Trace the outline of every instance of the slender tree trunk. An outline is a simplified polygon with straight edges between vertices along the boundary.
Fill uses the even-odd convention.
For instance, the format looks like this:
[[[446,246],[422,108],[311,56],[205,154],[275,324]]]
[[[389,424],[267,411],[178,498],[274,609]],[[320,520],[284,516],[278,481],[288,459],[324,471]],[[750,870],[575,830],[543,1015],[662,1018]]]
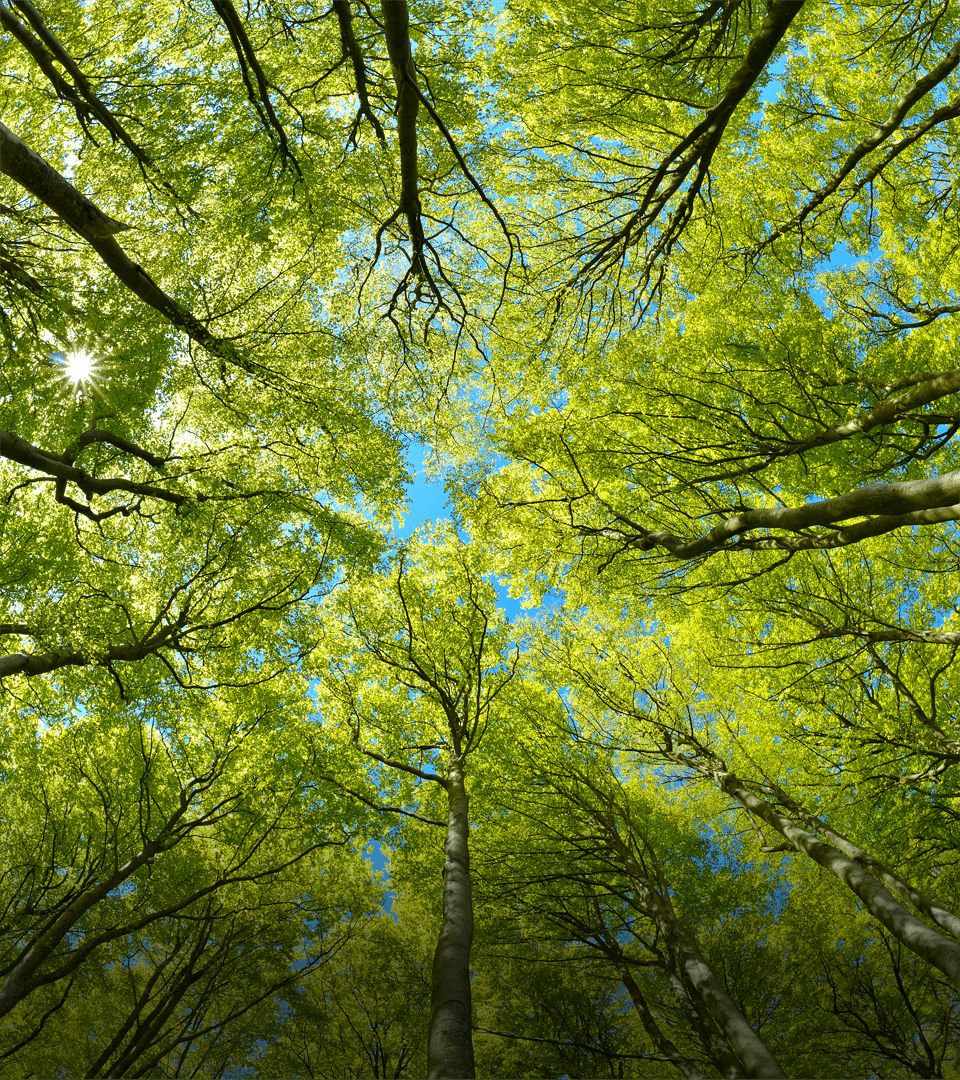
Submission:
[[[868,911],[882,923],[900,943],[943,973],[960,987],[960,944],[928,926],[904,908],[884,885],[872,875],[862,861],[848,856],[832,844],[825,842],[799,826],[773,805],[755,795],[733,774],[717,768],[713,774],[721,789],[734,797],[752,814],[764,821],[778,832],[798,851],[808,856],[843,882],[859,897]]]
[[[428,1080],[468,1080],[475,1075],[472,1036],[472,1017],[470,971],[470,955],[473,931],[472,889],[470,876],[468,838],[468,800],[464,778],[463,757],[451,751],[447,771],[448,816],[443,877],[443,912],[441,929],[434,956],[432,975],[431,1011],[428,1041]]]
[[[743,1068],[744,1075],[759,1080],[782,1080],[785,1075],[774,1056],[761,1038],[754,1032],[746,1018],[730,997],[704,957],[694,936],[677,917],[667,893],[654,888],[646,873],[620,835],[613,828],[610,832],[613,848],[623,861],[625,867],[649,913],[670,945],[680,978],[690,993],[716,1025]],[[717,1065],[723,1069],[725,1064],[721,1059]]]
[[[731,998],[701,952],[695,939],[670,912],[671,922],[663,926],[671,940],[685,982],[720,1030],[724,1039],[742,1064],[744,1076],[766,1080],[783,1080],[785,1074],[772,1053]],[[720,1054],[718,1063],[722,1066],[724,1055]]]
[[[911,905],[953,937],[960,941],[960,918],[952,912],[942,908],[844,836],[838,833],[777,788],[777,800],[792,810],[803,820],[810,822],[824,838],[849,858],[862,864],[893,894]]]
[[[621,980],[628,992],[635,1010],[659,1053],[674,1066],[688,1080],[707,1080],[706,1076],[691,1059],[682,1054],[656,1021],[645,999],[639,986],[626,965],[621,951],[617,948],[613,953]]]

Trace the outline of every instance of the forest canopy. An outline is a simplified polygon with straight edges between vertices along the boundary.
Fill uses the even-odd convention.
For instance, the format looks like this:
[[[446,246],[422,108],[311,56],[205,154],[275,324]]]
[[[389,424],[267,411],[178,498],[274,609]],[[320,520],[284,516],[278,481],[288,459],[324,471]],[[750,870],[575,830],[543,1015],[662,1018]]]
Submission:
[[[0,822],[0,1072],[8,1076],[849,1078],[960,1077],[960,665],[960,387],[955,319],[960,311],[960,8],[950,0],[614,0],[305,1],[0,0]],[[430,521],[416,497],[426,474],[445,491],[445,511]]]

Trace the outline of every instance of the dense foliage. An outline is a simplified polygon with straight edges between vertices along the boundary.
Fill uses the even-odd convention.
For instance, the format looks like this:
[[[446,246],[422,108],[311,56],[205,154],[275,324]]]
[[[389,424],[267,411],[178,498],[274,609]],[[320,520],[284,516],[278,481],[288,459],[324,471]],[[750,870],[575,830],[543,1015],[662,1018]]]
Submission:
[[[560,1077],[960,1077],[960,750],[957,575],[960,562],[960,380],[953,318],[960,312],[960,8],[950,0],[772,0],[360,2],[2,0],[0,169],[0,1070],[6,1076]],[[405,532],[411,462],[423,455],[449,496],[447,520]]]

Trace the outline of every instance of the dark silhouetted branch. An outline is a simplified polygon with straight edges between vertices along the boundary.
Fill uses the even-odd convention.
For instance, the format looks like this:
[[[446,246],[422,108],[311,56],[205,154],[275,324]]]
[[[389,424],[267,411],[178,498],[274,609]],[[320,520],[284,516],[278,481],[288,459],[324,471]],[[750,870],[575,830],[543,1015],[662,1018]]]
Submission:
[[[417,118],[421,98],[418,90],[409,34],[409,15],[406,0],[382,0],[381,7],[386,42],[397,93],[397,134],[400,156],[401,180],[400,211],[405,217],[412,247],[411,256],[411,269],[416,275],[429,280],[430,274],[425,262],[424,251],[426,241],[422,219],[419,189]]]
[[[18,11],[29,26],[16,16],[9,6],[0,3],[0,24],[10,31],[31,55],[60,98],[70,103],[88,134],[87,123],[91,115],[106,129],[114,140],[123,144],[143,166],[152,164],[150,156],[138,145],[119,120],[96,95],[85,75],[63,45],[44,22],[39,13],[29,0],[12,0],[12,7]],[[59,63],[73,81],[69,83],[57,70],[53,62]]]
[[[373,129],[379,142],[385,146],[386,139],[383,127],[370,105],[366,63],[361,49],[353,30],[353,17],[349,0],[333,0],[332,9],[337,17],[343,54],[351,62],[358,102],[358,114],[351,133],[351,142],[355,142],[361,118],[366,119]]]
[[[714,106],[708,110],[702,120],[667,153],[645,184],[633,193],[640,203],[622,227],[611,235],[590,245],[588,259],[575,275],[578,281],[592,281],[606,269],[622,261],[630,249],[649,234],[676,194],[683,192],[680,204],[660,230],[643,261],[643,275],[650,281],[655,263],[668,256],[692,214],[696,199],[708,177],[710,164],[734,112],[763,72],[803,4],[803,0],[775,0],[767,5],[767,14],[755,37],[751,40],[742,61]]]
[[[213,8],[227,30],[237,57],[242,78],[250,101],[253,105],[265,129],[277,146],[283,167],[291,166],[299,178],[303,176],[299,164],[292,150],[286,133],[270,98],[270,85],[237,11],[229,0],[213,0]]]
[[[128,289],[224,364],[233,365],[253,374],[255,366],[243,357],[229,343],[218,338],[191,313],[165,292],[141,266],[131,260],[115,238],[115,234],[130,227],[109,217],[0,122],[0,170],[40,200],[90,244],[104,263]]]

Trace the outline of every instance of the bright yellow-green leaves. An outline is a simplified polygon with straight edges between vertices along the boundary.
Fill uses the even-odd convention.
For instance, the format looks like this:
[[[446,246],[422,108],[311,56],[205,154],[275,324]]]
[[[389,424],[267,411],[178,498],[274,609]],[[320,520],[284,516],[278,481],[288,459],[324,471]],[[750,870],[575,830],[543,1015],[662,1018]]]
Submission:
[[[678,970],[623,850],[637,852],[747,1018],[798,1076],[936,1068],[911,1054],[950,1035],[949,999],[844,887],[733,798],[729,774],[822,837],[833,829],[917,888],[956,908],[955,836],[957,479],[956,240],[957,12],[951,4],[858,3],[410,4],[409,71],[397,70],[376,5],[41,3],[9,2],[0,11],[3,122],[61,176],[37,195],[0,161],[0,647],[4,911],[10,995],[27,987],[30,938],[56,922],[60,895],[95,890],[175,819],[213,814],[112,886],[53,941],[40,975],[115,925],[60,1006],[69,972],[29,991],[51,1014],[50,1036],[32,1038],[23,1071],[55,1073],[57,1045],[88,1045],[98,1009],[134,1025],[206,957],[231,972],[219,997],[199,976],[167,1015],[201,1014],[228,1033],[247,1005],[254,1038],[210,1037],[210,1068],[309,1073],[326,1054],[345,1075],[373,1056],[379,1075],[423,1060],[403,1046],[422,1035],[393,985],[355,994],[350,979],[407,981],[422,1008],[425,942],[438,920],[443,776],[451,759],[466,759],[476,874],[478,1060],[494,1074],[660,1068],[668,1058],[584,911],[606,920],[647,982],[651,1007],[699,1069],[725,1071],[671,989]],[[403,495],[402,445],[426,442],[452,492],[457,521],[400,544],[386,535]],[[125,229],[92,239],[56,209],[67,186]],[[160,1063],[124,1059],[122,1038],[112,1059],[90,1049],[84,1070],[120,1074]],[[328,948],[341,958],[302,992],[280,987]],[[4,1048],[32,1035],[25,1005],[10,1014]],[[527,620],[510,622],[499,606],[505,591],[527,603]],[[95,358],[88,379],[69,378],[75,355]],[[863,1049],[888,1015],[888,1049]],[[833,1049],[809,1051],[829,1023]],[[398,896],[377,916],[386,883]]]

